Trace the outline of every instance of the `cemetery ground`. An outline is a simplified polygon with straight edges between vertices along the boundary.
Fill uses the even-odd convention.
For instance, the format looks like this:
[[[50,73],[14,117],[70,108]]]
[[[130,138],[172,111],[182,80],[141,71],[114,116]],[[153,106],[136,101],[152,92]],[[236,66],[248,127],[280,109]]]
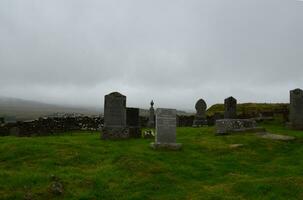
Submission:
[[[0,199],[156,199],[294,199],[303,199],[303,131],[293,131],[274,123],[263,124],[268,132],[296,136],[297,140],[287,142],[270,140],[258,137],[253,134],[221,136],[214,136],[214,127],[192,128],[177,128],[177,142],[183,143],[183,149],[179,151],[154,151],[148,146],[154,139],[133,139],[122,141],[108,141],[100,140],[99,132],[74,132],[59,136],[21,138],[9,136],[0,138]],[[233,145],[234,144],[243,144],[243,146]]]

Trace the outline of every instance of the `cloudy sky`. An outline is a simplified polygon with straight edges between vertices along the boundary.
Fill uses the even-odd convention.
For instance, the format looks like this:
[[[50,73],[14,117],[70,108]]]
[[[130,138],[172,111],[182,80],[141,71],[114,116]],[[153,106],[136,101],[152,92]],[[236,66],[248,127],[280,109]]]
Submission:
[[[128,106],[147,107],[151,99],[155,100],[156,106],[192,110],[196,101],[200,98],[204,98],[209,105],[223,101],[227,96],[234,96],[240,102],[288,102],[290,89],[303,87],[303,2],[294,0],[119,0],[0,0],[0,96],[14,97],[51,103],[81,106],[103,106],[103,95],[115,91],[119,91],[128,97]]]

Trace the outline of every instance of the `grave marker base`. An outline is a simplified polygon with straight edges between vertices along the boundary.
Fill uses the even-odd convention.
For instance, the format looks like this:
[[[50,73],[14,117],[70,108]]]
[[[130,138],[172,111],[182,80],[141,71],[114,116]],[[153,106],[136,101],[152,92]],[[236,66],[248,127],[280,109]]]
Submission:
[[[178,143],[152,143],[151,142],[150,147],[156,150],[160,149],[167,150],[180,150],[182,148],[182,144]]]

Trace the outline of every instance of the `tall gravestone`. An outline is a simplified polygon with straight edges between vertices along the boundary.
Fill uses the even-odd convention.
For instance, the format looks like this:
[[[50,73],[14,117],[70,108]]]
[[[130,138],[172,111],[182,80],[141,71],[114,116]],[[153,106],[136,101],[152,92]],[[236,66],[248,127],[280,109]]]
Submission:
[[[174,109],[170,109],[158,108],[156,111],[156,130],[155,143],[151,143],[151,147],[155,148],[156,149],[167,149],[176,150],[181,149],[182,145],[178,143],[176,143],[176,110]]]
[[[150,104],[151,106],[149,110],[149,114],[148,125],[149,128],[154,128],[155,126],[155,111],[153,105],[154,107],[154,104],[153,99]]]
[[[206,103],[203,99],[199,99],[196,104],[195,106],[196,112],[195,118],[193,122],[193,127],[199,127],[205,125],[207,125],[206,114],[206,110],[207,106]]]
[[[129,130],[129,136],[132,138],[140,138],[141,136],[141,132],[139,116],[139,108],[128,108],[126,109],[127,121],[127,126]]]
[[[303,130],[303,91],[300,89],[296,89],[291,91],[290,92],[290,107],[289,112],[290,110],[289,118],[291,127],[294,129]]]
[[[225,109],[224,116],[225,119],[236,119],[237,117],[237,100],[233,97],[229,97],[224,100],[224,105]]]
[[[102,134],[101,138],[104,139],[121,139],[128,138],[129,136],[129,132],[127,128],[126,119],[126,96],[123,95],[117,92],[113,92],[105,96],[104,109],[104,126],[102,130]]]

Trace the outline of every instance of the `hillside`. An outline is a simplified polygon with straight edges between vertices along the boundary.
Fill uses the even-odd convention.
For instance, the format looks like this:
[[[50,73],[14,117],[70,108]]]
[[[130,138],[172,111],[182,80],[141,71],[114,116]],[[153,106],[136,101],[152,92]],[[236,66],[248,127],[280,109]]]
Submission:
[[[240,114],[244,112],[246,113],[257,112],[275,112],[279,111],[288,110],[288,105],[290,104],[282,103],[244,103],[240,104],[237,104],[237,110],[238,114]],[[216,104],[212,106],[207,110],[207,115],[212,115],[217,112],[222,113],[224,112],[224,104]]]
[[[55,105],[21,99],[14,98],[0,97],[0,116],[15,116],[17,120],[28,120],[35,119],[42,116],[49,115],[55,113],[76,113],[88,115],[97,115],[102,112],[96,109],[86,108],[79,108],[63,106]]]

